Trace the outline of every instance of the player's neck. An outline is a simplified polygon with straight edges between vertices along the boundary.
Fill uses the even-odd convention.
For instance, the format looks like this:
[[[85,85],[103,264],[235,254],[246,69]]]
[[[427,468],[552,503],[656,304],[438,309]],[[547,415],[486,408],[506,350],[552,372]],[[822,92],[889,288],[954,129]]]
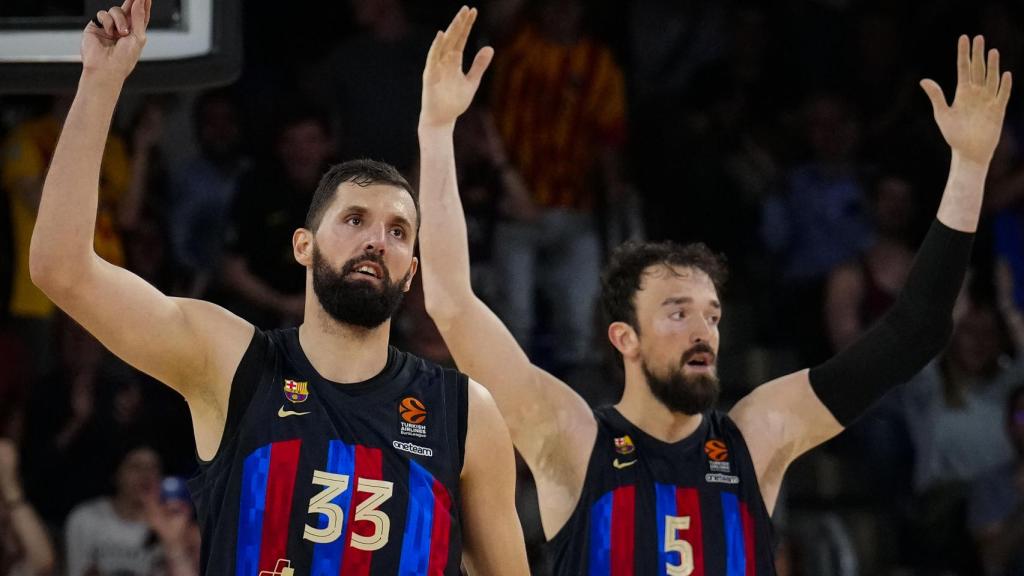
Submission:
[[[323,377],[331,381],[341,383],[353,383],[366,381],[380,373],[385,367],[387,362],[390,327],[390,319],[376,328],[369,329],[342,324],[327,316],[321,308],[312,318],[307,317],[299,330],[299,341],[303,351],[317,372]]]
[[[655,397],[641,374],[633,375],[627,370],[625,389],[621,400],[615,407],[626,419],[652,437],[667,443],[675,443],[693,434],[702,423],[702,414],[689,415],[671,410]]]

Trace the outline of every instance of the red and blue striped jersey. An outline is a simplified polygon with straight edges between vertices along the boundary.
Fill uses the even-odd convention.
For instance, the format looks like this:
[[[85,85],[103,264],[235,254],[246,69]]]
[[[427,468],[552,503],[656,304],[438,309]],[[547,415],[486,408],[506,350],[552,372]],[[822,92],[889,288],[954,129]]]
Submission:
[[[463,375],[390,348],[386,368],[369,381],[342,385],[320,377],[299,346],[297,329],[265,332],[257,330],[233,379],[226,426],[216,458],[203,464],[190,483],[202,531],[202,574],[222,576],[459,575],[462,549],[458,485],[465,445],[468,381]]]
[[[672,445],[651,437],[625,419],[615,408],[595,410],[598,430],[580,500],[571,517],[550,542],[556,574],[599,576],[683,575],[702,576],[773,576],[773,534],[770,518],[760,494],[750,456],[739,430],[726,414],[715,411],[706,413],[696,433]]]

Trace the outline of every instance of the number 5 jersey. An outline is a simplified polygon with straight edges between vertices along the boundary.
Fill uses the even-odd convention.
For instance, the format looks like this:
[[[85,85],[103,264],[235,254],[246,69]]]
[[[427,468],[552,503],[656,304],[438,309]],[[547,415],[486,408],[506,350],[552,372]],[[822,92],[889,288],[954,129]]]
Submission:
[[[234,376],[224,432],[216,458],[203,464],[189,484],[197,507],[202,535],[202,574],[222,576],[458,575],[462,553],[458,487],[465,445],[467,414],[467,377],[390,347],[385,370],[368,381],[352,384],[337,384],[320,377],[300,348],[297,329],[256,332]]]

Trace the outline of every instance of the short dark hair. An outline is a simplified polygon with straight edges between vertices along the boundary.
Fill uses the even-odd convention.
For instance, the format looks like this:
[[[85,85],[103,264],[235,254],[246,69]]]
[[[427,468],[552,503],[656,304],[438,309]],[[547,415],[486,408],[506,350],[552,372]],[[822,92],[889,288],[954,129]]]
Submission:
[[[644,272],[651,266],[660,265],[698,269],[708,275],[719,292],[727,279],[727,269],[724,256],[713,252],[704,243],[694,243],[683,245],[671,241],[655,242],[628,241],[615,249],[602,276],[601,302],[607,323],[624,321],[639,331],[636,312],[635,297],[641,286]]]
[[[393,166],[384,162],[367,159],[356,159],[333,165],[322,177],[313,196],[305,221],[305,228],[315,232],[323,218],[323,214],[334,198],[338,188],[342,183],[349,182],[363,187],[375,184],[390,185],[404,189],[412,198],[416,212],[416,230],[418,235],[420,223],[420,213],[418,193],[401,173]]]

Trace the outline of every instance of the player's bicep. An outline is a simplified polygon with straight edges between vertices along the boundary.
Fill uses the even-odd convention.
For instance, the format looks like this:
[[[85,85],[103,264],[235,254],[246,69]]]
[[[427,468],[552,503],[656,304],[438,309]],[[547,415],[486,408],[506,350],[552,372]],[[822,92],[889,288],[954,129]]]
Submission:
[[[94,260],[75,281],[74,285],[46,291],[53,301],[116,355],[130,365],[172,387],[187,398],[196,392],[195,388],[209,382],[215,368],[213,358],[219,352],[229,351],[214,349],[238,347],[243,352],[252,330],[248,323],[209,303],[168,297],[134,273],[93,256]]]
[[[479,384],[471,381],[469,385],[469,421],[467,429],[466,451],[460,487],[463,508],[461,512],[464,525],[466,560],[471,574],[529,574],[523,536],[515,506],[515,472],[514,454],[509,434],[491,397]]]
[[[531,466],[552,448],[552,441],[573,441],[566,436],[580,435],[580,445],[587,445],[593,438],[587,438],[588,425],[596,431],[591,411],[584,400],[563,382],[534,365],[499,318],[476,297],[442,330],[442,334],[460,370],[484,386],[490,393],[508,427],[516,447]]]
[[[737,424],[749,449],[763,497],[769,510],[772,510],[786,469],[800,455],[840,433],[844,429],[811,389],[808,370],[802,370],[763,384],[738,402],[729,415]]]

